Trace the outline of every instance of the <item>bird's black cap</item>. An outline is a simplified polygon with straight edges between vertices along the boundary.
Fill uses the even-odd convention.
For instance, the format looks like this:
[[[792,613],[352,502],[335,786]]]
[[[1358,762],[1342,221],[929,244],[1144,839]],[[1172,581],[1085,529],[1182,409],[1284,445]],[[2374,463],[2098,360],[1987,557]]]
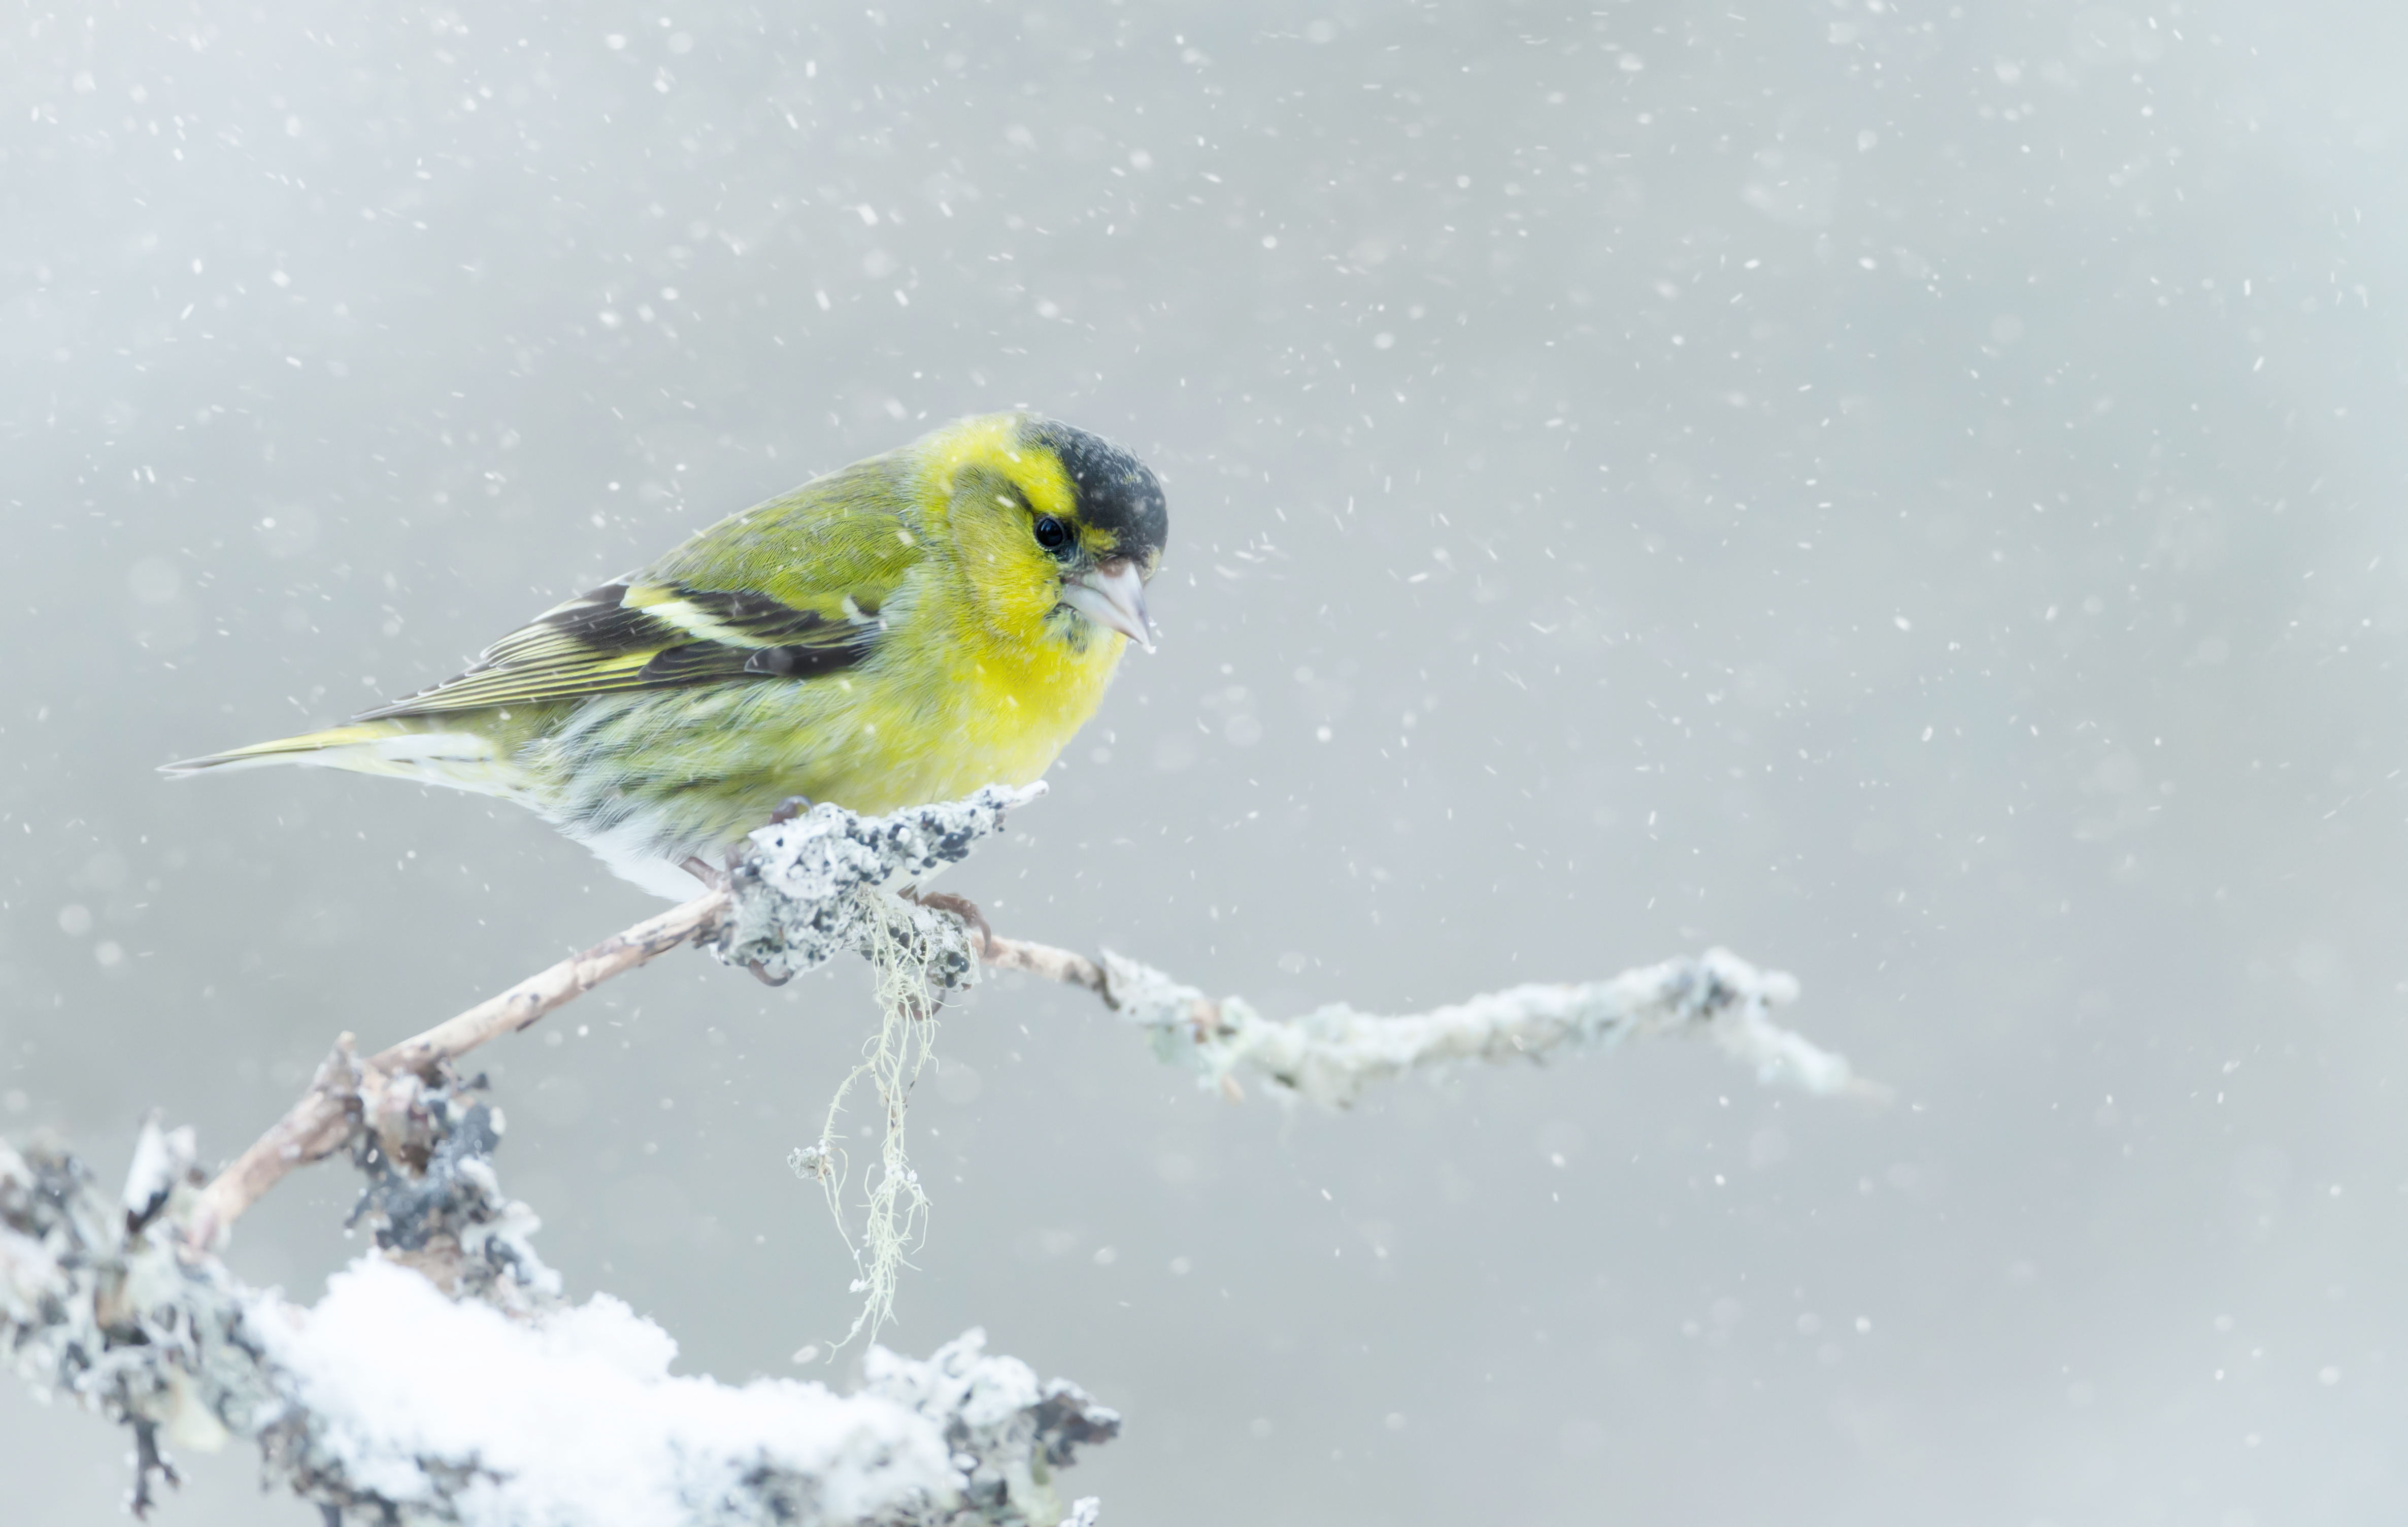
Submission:
[[[1141,571],[1149,574],[1158,563],[1168,540],[1167,502],[1160,483],[1150,468],[1125,449],[1096,435],[1055,420],[1031,420],[1025,439],[1053,452],[1079,493],[1079,516],[1085,526],[1111,532],[1115,539],[1114,554],[1128,556]]]

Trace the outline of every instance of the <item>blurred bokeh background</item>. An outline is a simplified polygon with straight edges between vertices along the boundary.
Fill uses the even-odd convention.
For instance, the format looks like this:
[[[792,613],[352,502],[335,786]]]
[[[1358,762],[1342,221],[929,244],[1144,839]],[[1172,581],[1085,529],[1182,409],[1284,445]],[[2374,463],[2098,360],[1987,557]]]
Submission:
[[[1039,806],[953,878],[1010,934],[1124,950],[1276,1011],[1339,998],[1394,1011],[1527,979],[1591,977],[1718,943],[1803,980],[1797,1025],[1898,1089],[1888,1108],[1785,1099],[1686,1044],[1390,1088],[1342,1118],[1201,1096],[1088,1001],[1004,981],[949,1018],[917,1117],[937,1214],[889,1344],[922,1353],[964,1327],[1125,1409],[1127,1433],[1066,1479],[1121,1522],[2355,1523],[2403,1514],[2403,910],[2401,195],[2402,12],[2380,4],[1071,4],[308,6],[21,9],[0,46],[0,520],[9,574],[0,624],[0,1129],[60,1129],[113,1175],[152,1105],[230,1155],[285,1106],[340,1029],[380,1043],[446,1015],[655,906],[534,820],[474,799],[302,771],[163,783],[154,764],[323,723],[443,675],[512,624],[726,513],[955,414],[1025,403],[1124,439],[1164,472],[1174,506],[1158,656],[1135,656]],[[677,1334],[687,1372],[801,1375],[790,1353],[842,1332],[850,1271],[816,1194],[786,1171],[871,1018],[858,968],[765,988],[681,955],[490,1054],[512,1131],[498,1163],[576,1293],[614,1290]],[[115,1520],[123,1434],[0,1383],[0,1515],[29,1527]],[[345,1171],[294,1178],[242,1225],[236,1268],[308,1299],[347,1255]],[[168,1523],[305,1522],[238,1455],[192,1460]]]

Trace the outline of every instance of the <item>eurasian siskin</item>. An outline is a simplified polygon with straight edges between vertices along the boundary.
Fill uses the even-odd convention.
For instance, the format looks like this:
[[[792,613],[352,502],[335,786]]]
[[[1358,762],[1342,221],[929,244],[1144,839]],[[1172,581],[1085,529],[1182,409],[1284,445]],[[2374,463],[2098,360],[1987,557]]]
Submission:
[[[1168,508],[1155,474],[1120,447],[1072,426],[1025,413],[968,418],[719,522],[643,569],[557,606],[488,648],[465,673],[338,727],[165,766],[168,774],[291,762],[393,776],[503,798],[529,807],[595,851],[617,873],[666,896],[697,889],[687,862],[707,866],[793,797],[877,813],[1039,777],[1096,708],[1129,640],[1154,644],[1143,590],[1164,555]]]

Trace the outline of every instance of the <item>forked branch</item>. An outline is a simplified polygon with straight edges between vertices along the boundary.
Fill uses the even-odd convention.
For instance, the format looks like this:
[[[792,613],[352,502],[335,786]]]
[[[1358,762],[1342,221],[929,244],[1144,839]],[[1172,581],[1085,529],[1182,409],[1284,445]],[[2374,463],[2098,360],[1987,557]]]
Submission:
[[[410,1038],[362,1059],[353,1053],[353,1035],[342,1033],[301,1099],[254,1144],[212,1180],[203,1193],[189,1231],[196,1247],[213,1248],[237,1217],[294,1167],[320,1160],[346,1147],[369,1120],[406,1112],[414,1088],[439,1081],[444,1065],[504,1034],[517,1032],[609,978],[633,970],[715,928],[730,904],[730,892],[723,887],[643,921]]]

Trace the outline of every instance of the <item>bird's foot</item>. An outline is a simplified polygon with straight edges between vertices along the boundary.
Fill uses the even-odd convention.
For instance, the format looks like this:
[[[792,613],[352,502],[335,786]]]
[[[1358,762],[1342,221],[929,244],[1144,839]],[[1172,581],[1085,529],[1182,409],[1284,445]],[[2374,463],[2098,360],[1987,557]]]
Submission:
[[[748,962],[748,969],[761,984],[772,987],[783,986],[792,979],[792,972],[775,977],[770,976],[762,963],[758,961]]]
[[[697,856],[688,855],[680,861],[679,867],[700,882],[708,889],[718,890],[726,889],[730,883],[729,871],[712,866]]]
[[[783,825],[808,812],[813,803],[808,797],[796,795],[786,798],[777,806],[768,817],[767,825],[772,827]]]
[[[918,890],[916,886],[907,886],[898,893],[903,900],[931,910],[949,914],[960,919],[972,939],[974,953],[982,957],[992,945],[995,936],[981,909],[968,898],[950,893],[928,893]]]

